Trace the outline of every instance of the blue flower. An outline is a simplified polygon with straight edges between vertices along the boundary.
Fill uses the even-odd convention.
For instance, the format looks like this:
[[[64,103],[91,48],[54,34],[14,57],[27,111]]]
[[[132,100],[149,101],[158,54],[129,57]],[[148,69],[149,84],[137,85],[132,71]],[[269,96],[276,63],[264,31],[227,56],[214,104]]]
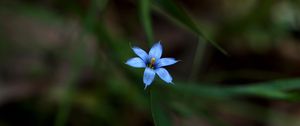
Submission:
[[[169,83],[173,84],[171,75],[170,75],[168,71],[164,68],[163,67],[167,66],[172,65],[178,62],[178,61],[173,58],[161,58],[162,54],[162,46],[160,42],[154,44],[150,50],[148,55],[145,51],[138,47],[132,47],[132,49],[134,52],[138,57],[130,58],[132,59],[127,60],[126,64],[133,67],[138,68],[145,68],[143,79],[143,81],[145,85],[145,89],[152,83],[154,79],[156,74],[164,81],[167,83]]]

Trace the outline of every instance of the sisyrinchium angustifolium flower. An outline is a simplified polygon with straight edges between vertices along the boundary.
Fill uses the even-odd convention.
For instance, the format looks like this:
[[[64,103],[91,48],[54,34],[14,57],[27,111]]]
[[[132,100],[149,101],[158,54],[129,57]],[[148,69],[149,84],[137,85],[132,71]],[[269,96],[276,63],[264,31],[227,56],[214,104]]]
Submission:
[[[167,66],[172,65],[178,62],[178,61],[173,58],[161,58],[163,50],[160,42],[158,42],[153,45],[148,54],[145,51],[138,47],[132,47],[132,49],[134,52],[138,57],[130,58],[132,59],[127,60],[126,64],[133,67],[138,68],[145,68],[143,79],[143,81],[145,85],[145,89],[152,83],[154,79],[156,74],[164,81],[167,83],[169,83],[173,84],[171,75],[170,75],[168,71],[164,68],[163,67]]]

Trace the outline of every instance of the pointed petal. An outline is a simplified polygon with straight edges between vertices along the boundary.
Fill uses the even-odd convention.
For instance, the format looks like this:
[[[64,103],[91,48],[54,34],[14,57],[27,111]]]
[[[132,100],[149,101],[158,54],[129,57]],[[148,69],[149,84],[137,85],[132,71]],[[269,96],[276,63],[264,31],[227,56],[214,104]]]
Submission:
[[[167,83],[172,83],[172,78],[168,71],[164,68],[159,68],[155,70],[159,77]]]
[[[128,60],[127,60],[126,64],[133,67],[138,68],[142,68],[146,67],[146,65],[144,61],[140,58],[139,57],[135,57],[133,58],[132,58]]]
[[[155,77],[155,71],[153,69],[146,67],[145,71],[144,72],[143,83],[144,81],[145,87],[145,88],[150,85],[151,85],[151,84],[153,81]]]
[[[158,62],[157,67],[162,67],[172,65],[178,62],[178,61],[173,58],[161,58]]]
[[[136,55],[137,55],[143,60],[146,62],[148,57],[148,54],[142,49],[138,47],[132,47],[132,49]]]
[[[149,52],[149,56],[154,58],[159,59],[161,57],[162,53],[162,46],[160,42],[159,42],[155,44],[154,44],[150,50]]]

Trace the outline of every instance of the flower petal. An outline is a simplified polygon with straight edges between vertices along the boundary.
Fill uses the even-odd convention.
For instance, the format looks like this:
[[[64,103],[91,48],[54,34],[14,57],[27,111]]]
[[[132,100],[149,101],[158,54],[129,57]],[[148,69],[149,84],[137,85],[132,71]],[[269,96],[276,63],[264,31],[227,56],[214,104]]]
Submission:
[[[147,86],[151,85],[151,84],[153,81],[155,77],[155,71],[153,69],[146,67],[145,71],[144,72],[143,81],[145,85],[145,90],[147,87]]]
[[[161,57],[162,53],[162,46],[159,41],[158,43],[154,44],[150,50],[149,52],[149,56],[152,58],[160,59],[159,58]]]
[[[148,54],[142,49],[138,47],[132,47],[132,49],[136,55],[137,55],[143,60],[145,61],[143,62],[146,62],[148,57]]]
[[[132,58],[128,60],[127,60],[126,64],[133,67],[138,68],[142,68],[146,67],[146,65],[144,61],[140,58],[139,57],[135,57],[133,58]]]
[[[178,62],[178,61],[173,58],[162,58],[158,61],[157,66],[158,68],[161,67],[172,65]]]
[[[159,77],[163,80],[168,83],[172,83],[172,78],[168,71],[164,68],[159,68],[155,70]]]

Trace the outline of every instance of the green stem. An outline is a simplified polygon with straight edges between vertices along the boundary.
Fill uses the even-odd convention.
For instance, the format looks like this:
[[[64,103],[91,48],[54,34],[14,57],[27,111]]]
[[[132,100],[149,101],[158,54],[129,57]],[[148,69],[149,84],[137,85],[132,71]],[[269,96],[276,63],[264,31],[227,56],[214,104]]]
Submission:
[[[152,85],[150,89],[149,90],[150,103],[151,111],[153,119],[155,126],[171,126],[171,124],[170,120],[168,116],[168,113],[166,112],[161,99],[162,99],[162,95],[159,94],[158,90],[157,85]]]
[[[154,113],[155,113],[154,110],[155,109],[152,103],[153,103],[153,94],[151,89],[152,89],[151,87],[149,91],[150,103],[150,107],[153,120],[155,126],[159,125],[158,124]]]

